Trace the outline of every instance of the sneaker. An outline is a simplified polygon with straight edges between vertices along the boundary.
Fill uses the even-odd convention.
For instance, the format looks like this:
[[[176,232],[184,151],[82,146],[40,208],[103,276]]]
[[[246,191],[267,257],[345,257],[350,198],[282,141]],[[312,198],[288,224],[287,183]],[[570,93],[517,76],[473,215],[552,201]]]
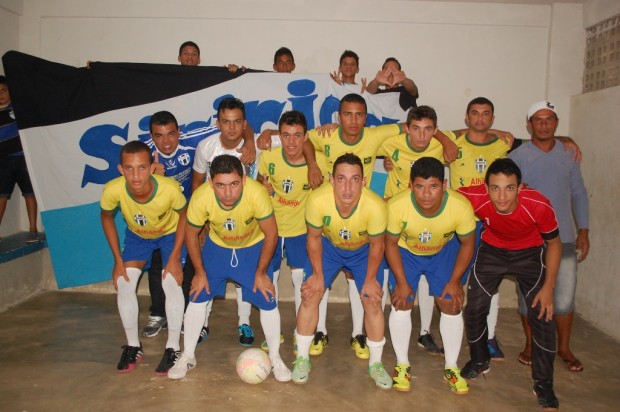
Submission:
[[[203,326],[202,328],[198,339],[197,342],[199,344],[208,338],[209,334],[209,327],[207,327]]]
[[[489,350],[491,358],[491,360],[498,361],[503,361],[505,360],[505,356],[503,352],[500,347],[499,341],[494,337],[494,338],[488,340],[487,342],[487,346]]]
[[[145,337],[156,337],[162,329],[167,329],[167,321],[166,317],[153,316],[149,316],[149,322],[142,332]]]
[[[478,377],[481,373],[484,374],[488,373],[490,370],[490,361],[476,362],[469,360],[461,371],[461,377],[468,379],[474,379]]]
[[[131,372],[135,368],[136,364],[142,360],[144,356],[141,344],[139,347],[124,345],[122,354],[117,367],[119,373],[124,373]]]
[[[369,366],[368,370],[371,378],[373,379],[375,383],[378,388],[387,390],[392,387],[392,378],[386,371],[382,363],[380,362],[376,362]]]
[[[392,377],[392,386],[395,390],[400,391],[410,391],[410,383],[411,377],[409,364],[397,364],[394,369]]]
[[[166,348],[163,357],[155,371],[156,376],[167,376],[170,369],[175,363],[178,357],[180,357],[181,353],[180,351],[177,351],[172,348]]]
[[[328,344],[329,340],[328,335],[326,335],[322,332],[316,332],[313,340],[309,350],[309,354],[313,356],[317,356],[322,354],[324,349]]]
[[[27,240],[25,240],[27,244],[36,243],[40,241],[40,239],[37,232],[28,232],[26,239]]]
[[[188,371],[196,367],[197,363],[195,358],[190,358],[184,354],[182,352],[172,367],[168,371],[168,378],[173,379],[180,379],[185,377]]]
[[[441,354],[441,350],[435,342],[433,336],[429,333],[420,336],[418,340],[418,346],[425,349],[429,354],[433,355],[437,355]]]
[[[309,373],[311,369],[311,363],[309,358],[305,358],[298,356],[296,360],[293,362],[292,381],[298,384],[304,384],[308,381],[309,377]]]
[[[449,384],[451,390],[455,393],[460,395],[467,394],[469,390],[467,381],[463,377],[460,370],[457,368],[448,368],[444,370],[444,378]]]
[[[369,349],[366,343],[366,336],[361,334],[351,338],[350,343],[351,347],[355,352],[356,357],[360,359],[369,359],[370,355]]]
[[[553,389],[553,381],[539,381],[534,384],[533,389],[534,394],[537,396],[539,404],[542,407],[546,410],[555,409],[559,409],[559,401],[556,396]]]
[[[246,324],[242,324],[242,325],[238,327],[239,339],[240,344],[243,346],[250,346],[253,344],[254,340],[254,333],[250,325]]]
[[[264,340],[261,345],[261,349],[266,352],[268,353],[269,352],[269,348],[266,340]],[[280,343],[282,344],[284,341],[284,336],[282,335],[280,335]]]
[[[292,376],[291,372],[280,357],[272,361],[272,369],[275,379],[280,382],[287,382],[291,380]]]

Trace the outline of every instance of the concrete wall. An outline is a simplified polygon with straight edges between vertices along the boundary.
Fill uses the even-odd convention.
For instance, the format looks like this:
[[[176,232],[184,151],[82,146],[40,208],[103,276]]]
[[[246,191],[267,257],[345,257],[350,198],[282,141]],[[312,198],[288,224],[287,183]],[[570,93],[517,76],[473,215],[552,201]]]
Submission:
[[[57,289],[53,273],[48,249],[42,249],[42,250],[2,264],[0,266],[0,312],[1,312],[45,290]]]
[[[620,288],[620,264],[616,255],[616,250],[620,228],[620,215],[615,208],[620,197],[619,175],[617,164],[620,154],[617,138],[620,127],[620,86],[615,87],[572,97],[570,133],[579,142],[584,153],[584,160],[581,168],[590,197],[590,233],[591,251],[589,257],[580,265],[577,298],[577,310],[583,317],[614,337],[620,340],[620,330],[618,326],[618,314],[620,314],[620,302],[616,297]]]

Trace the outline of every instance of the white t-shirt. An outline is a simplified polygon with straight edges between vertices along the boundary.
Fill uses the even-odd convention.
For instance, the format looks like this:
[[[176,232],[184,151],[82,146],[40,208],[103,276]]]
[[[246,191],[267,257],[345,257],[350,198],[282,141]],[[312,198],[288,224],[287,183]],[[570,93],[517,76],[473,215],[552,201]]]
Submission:
[[[239,149],[243,146],[244,142],[242,139],[236,148],[228,150],[223,147],[220,138],[220,134],[215,134],[203,140],[197,145],[193,166],[193,170],[199,173],[206,173],[208,181],[209,177],[209,171],[212,160],[217,156],[226,154],[240,158],[242,154],[236,150]],[[243,165],[245,174],[251,178],[255,179],[258,173],[258,159],[260,155],[260,149],[256,148],[256,161],[250,165]]]

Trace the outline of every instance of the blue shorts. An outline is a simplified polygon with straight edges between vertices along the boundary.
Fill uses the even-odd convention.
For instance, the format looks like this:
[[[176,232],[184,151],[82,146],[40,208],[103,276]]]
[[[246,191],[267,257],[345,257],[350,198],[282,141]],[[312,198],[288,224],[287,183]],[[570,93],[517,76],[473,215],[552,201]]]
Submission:
[[[456,235],[436,254],[428,256],[415,255],[408,250],[399,246],[406,279],[414,294],[417,293],[417,288],[421,275],[424,274],[428,282],[431,296],[440,297],[446,285],[450,280],[460,247],[460,243]],[[396,286],[396,279],[390,269],[388,282],[391,294]],[[451,299],[451,295],[446,295],[445,299]]]
[[[340,270],[345,270],[352,274],[358,290],[361,293],[362,288],[366,280],[368,264],[369,249],[369,245],[367,244],[356,250],[347,250],[339,249],[323,236],[322,239],[322,264],[325,288],[330,288],[335,278],[338,274]],[[384,270],[386,266],[384,258],[378,269],[376,277],[381,287],[383,286]],[[309,258],[304,270],[304,280],[311,276],[313,273]]]
[[[282,258],[286,257],[288,266],[292,268],[304,268],[308,259],[306,244],[307,234],[303,234],[295,237],[278,237],[278,242],[271,265],[274,272],[280,269]]]
[[[248,247],[235,249],[222,247],[214,243],[208,236],[202,251],[202,256],[211,293],[207,294],[205,290],[201,291],[195,300],[196,303],[209,301],[218,296],[225,296],[227,281],[232,281],[241,286],[243,300],[252,304],[262,310],[272,310],[276,308],[277,304],[273,296],[267,302],[260,291],[253,292],[256,271],[263,245],[263,241]],[[268,265],[267,272],[269,279],[273,282],[273,271],[271,265]]]
[[[172,233],[155,239],[144,239],[128,229],[125,230],[125,239],[122,254],[122,258],[124,262],[131,261],[146,261],[145,269],[149,268],[153,252],[158,249],[161,249],[162,261],[162,267],[166,266],[170,255],[174,247],[176,233]],[[182,247],[181,254],[180,263],[182,267],[185,265],[187,254],[185,246]]]

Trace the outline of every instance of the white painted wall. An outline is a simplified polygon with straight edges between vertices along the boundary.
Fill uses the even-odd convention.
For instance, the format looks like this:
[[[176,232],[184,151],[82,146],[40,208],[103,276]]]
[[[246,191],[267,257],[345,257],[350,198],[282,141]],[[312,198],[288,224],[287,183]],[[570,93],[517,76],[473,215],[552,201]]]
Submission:
[[[21,1],[4,1],[0,2],[0,54],[3,55],[7,50],[19,49],[19,20],[22,10],[23,2]],[[8,204],[0,229],[0,236],[3,237],[28,228],[28,222],[25,204],[17,187],[12,195],[12,199]],[[0,67],[0,73],[4,74],[3,67]]]
[[[573,97],[571,108],[572,115],[570,127],[571,133],[580,144],[584,154],[584,160],[581,168],[590,197],[590,233],[591,251],[589,257],[579,266],[579,279],[577,293],[577,312],[611,335],[619,339],[618,317],[620,313],[620,301],[616,298],[620,287],[620,263],[617,257],[618,233],[620,233],[620,216],[617,205],[620,198],[619,172],[618,161],[620,157],[620,147],[618,143],[618,131],[620,127],[620,86],[609,88]]]

